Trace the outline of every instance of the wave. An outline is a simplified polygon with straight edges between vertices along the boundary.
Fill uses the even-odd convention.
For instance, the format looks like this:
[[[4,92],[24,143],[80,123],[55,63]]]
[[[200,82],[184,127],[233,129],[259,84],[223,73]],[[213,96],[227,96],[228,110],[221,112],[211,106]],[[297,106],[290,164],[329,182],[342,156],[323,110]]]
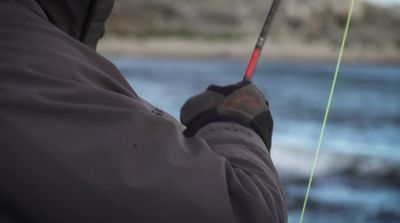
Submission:
[[[336,176],[349,177],[360,177],[378,181],[382,183],[387,183],[393,185],[400,185],[400,161],[392,160],[384,158],[379,158],[356,154],[348,154],[324,150],[324,151],[320,153],[315,174],[316,177]],[[303,181],[308,179],[310,174],[314,155],[313,151],[297,148],[290,148],[283,146],[275,146],[275,148],[272,152],[272,157],[278,170],[284,179]]]

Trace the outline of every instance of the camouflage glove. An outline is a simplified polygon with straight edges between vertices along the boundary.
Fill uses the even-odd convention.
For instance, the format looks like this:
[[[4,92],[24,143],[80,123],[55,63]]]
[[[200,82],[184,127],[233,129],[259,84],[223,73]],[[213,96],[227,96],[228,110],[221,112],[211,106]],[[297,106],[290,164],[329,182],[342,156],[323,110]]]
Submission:
[[[223,87],[212,85],[206,91],[189,99],[183,106],[181,110],[181,121],[187,128],[184,133],[188,138],[195,135],[198,130],[210,123],[232,121],[250,128],[259,134],[269,150],[271,147],[271,139],[273,126],[273,122],[268,103],[259,89],[249,81]]]

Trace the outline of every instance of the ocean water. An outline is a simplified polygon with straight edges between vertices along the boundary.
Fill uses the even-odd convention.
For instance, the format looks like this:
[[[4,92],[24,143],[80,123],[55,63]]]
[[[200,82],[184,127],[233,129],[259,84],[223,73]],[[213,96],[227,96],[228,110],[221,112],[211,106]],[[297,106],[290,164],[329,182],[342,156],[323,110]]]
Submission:
[[[344,65],[341,69],[327,126],[321,152],[304,222],[400,222],[400,65]],[[290,222],[297,222],[299,217],[314,154],[320,131],[335,68],[334,64],[311,64],[272,62],[259,64],[253,81],[265,94],[269,99],[275,123],[273,141],[272,156],[284,183],[287,196]],[[224,85],[238,82],[241,78],[246,62],[241,60],[203,60],[119,57],[110,58],[121,71],[138,94],[158,107],[178,118],[180,107],[188,97],[201,92],[210,84]]]

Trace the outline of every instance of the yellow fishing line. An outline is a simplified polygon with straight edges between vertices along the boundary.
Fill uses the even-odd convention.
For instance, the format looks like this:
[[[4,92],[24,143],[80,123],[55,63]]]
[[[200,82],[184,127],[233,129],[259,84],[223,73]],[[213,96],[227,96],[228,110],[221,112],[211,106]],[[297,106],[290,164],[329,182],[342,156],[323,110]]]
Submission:
[[[340,69],[344,51],[347,40],[347,37],[350,26],[352,16],[354,7],[356,0],[352,0],[347,19],[346,27],[345,28],[341,46],[339,55],[334,76],[329,96],[328,102],[326,107],[325,114],[323,121],[317,146],[313,161],[313,163],[309,180],[306,193],[300,218],[299,223],[302,223],[304,218],[306,208],[311,189],[312,184],[319,156],[321,146],[324,136],[326,125],[328,119],[334,93],[338,76]]]

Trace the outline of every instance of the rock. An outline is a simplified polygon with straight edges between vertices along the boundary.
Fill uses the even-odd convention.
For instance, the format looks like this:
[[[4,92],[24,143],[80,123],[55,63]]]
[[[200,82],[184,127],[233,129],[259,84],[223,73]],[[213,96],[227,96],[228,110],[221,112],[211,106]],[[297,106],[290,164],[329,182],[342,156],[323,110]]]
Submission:
[[[235,40],[256,37],[266,16],[266,12],[271,4],[271,0],[204,0],[200,1],[194,0],[139,0],[135,1],[119,0],[116,4],[108,25],[108,36],[120,36],[140,38],[155,37],[197,38],[215,40]],[[350,0],[282,0],[282,4],[274,23],[269,36],[271,42],[276,44],[293,43],[311,45],[327,45],[336,49],[340,44],[350,4]],[[375,5],[359,0],[354,10],[351,29],[348,38],[348,45],[352,48],[362,51],[380,51],[392,55],[400,54],[400,7],[384,7]]]

